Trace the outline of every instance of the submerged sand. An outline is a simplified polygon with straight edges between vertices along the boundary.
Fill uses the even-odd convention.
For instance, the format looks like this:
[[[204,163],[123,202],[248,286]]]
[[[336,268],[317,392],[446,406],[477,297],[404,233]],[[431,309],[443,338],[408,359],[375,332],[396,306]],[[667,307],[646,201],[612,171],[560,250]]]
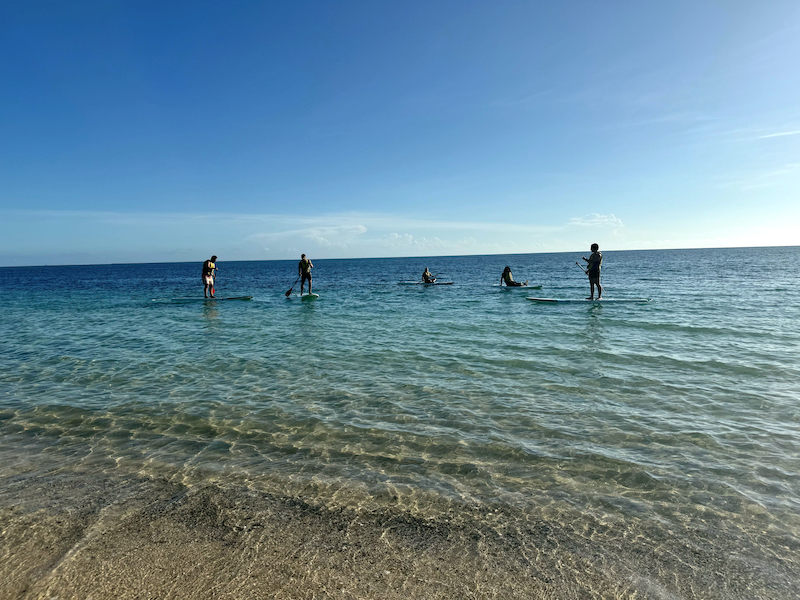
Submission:
[[[401,507],[336,508],[242,488],[198,487],[134,476],[118,477],[93,473],[63,473],[19,476],[3,479],[0,504],[0,598],[80,598],[283,599],[548,598],[724,598],[791,597],[798,588],[790,573],[773,570],[758,577],[758,568],[739,567],[708,544],[682,550],[647,540],[647,531],[614,535],[612,528],[587,520],[569,527],[540,519],[513,518],[494,509],[465,508],[432,518],[417,517]]]

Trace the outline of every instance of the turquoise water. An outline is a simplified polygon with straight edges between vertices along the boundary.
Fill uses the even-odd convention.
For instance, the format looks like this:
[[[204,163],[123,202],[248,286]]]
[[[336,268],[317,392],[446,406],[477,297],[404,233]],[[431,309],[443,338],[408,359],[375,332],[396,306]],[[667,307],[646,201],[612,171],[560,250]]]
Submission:
[[[1,268],[5,294],[0,343],[0,480],[79,467],[96,473],[120,472],[196,485],[207,483],[305,498],[325,505],[374,509],[386,506],[428,519],[458,511],[485,511],[487,523],[545,522],[570,532],[574,551],[592,561],[615,563],[644,597],[795,597],[800,595],[800,280],[800,248],[606,252],[603,275],[607,299],[652,297],[650,304],[540,305],[525,297],[582,298],[588,294],[587,280],[575,264],[581,253],[412,259],[314,260],[314,301],[284,296],[297,274],[295,261],[226,263],[221,256],[218,296],[253,295],[253,301],[175,302],[169,299],[201,294],[200,264]],[[507,263],[517,279],[543,285],[540,290],[504,290],[495,285]],[[455,285],[430,287],[396,284],[419,276],[426,266]]]

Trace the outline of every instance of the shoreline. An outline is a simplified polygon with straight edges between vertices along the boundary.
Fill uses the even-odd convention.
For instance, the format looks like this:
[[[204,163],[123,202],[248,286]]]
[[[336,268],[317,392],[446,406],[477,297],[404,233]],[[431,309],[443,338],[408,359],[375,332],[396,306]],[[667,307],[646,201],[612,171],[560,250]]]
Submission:
[[[333,507],[238,487],[223,488],[213,484],[193,486],[138,476],[64,470],[55,474],[21,475],[4,478],[0,500],[0,597],[7,598],[352,598],[694,598],[791,598],[799,590],[788,560],[783,569],[760,573],[744,558],[737,562],[708,539],[698,538],[696,547],[684,550],[681,556],[667,539],[656,545],[647,541],[647,527],[617,532],[612,524],[589,518],[567,524],[544,518],[526,518],[494,508],[454,507],[449,514],[427,519],[388,506],[370,509]]]

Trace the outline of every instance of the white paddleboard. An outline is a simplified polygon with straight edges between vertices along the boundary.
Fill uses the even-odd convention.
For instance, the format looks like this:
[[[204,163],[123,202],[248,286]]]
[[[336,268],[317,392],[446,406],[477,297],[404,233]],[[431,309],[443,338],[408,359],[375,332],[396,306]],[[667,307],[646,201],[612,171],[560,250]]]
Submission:
[[[252,300],[253,296],[240,296],[238,297],[206,297],[208,298],[200,297],[180,297],[165,299],[154,299],[151,301],[163,301],[165,300],[175,302],[209,302],[231,300]]]
[[[493,284],[493,287],[498,287],[502,290],[510,290],[529,289],[527,290],[536,289],[540,289],[543,287],[541,284],[537,285],[531,285],[526,282],[521,286],[509,286],[498,284]]]
[[[319,298],[319,294],[313,293],[305,293],[300,295],[301,299],[306,300],[312,300],[318,298]]]
[[[583,304],[631,303],[642,304],[648,303],[653,300],[649,298],[623,299],[597,299],[593,300],[585,299],[561,299],[543,298],[527,297],[528,300],[539,303],[560,304],[582,303]]]

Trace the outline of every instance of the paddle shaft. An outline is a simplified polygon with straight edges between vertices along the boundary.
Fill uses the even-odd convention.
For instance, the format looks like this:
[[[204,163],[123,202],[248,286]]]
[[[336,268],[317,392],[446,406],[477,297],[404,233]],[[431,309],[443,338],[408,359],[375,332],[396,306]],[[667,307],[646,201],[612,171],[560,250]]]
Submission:
[[[297,281],[299,281],[300,277],[299,275],[298,277],[295,281],[291,287],[285,294],[286,297],[289,297],[291,294],[295,285],[296,285]]]

